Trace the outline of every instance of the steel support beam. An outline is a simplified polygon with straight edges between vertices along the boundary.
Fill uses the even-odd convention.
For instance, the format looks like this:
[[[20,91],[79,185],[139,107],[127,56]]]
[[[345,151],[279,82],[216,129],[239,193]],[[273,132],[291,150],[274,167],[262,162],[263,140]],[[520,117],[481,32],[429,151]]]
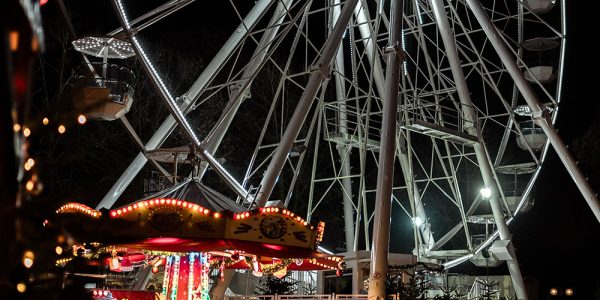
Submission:
[[[337,144],[336,146],[340,159],[342,180],[340,179],[342,187],[345,233],[346,251],[352,251],[354,243],[355,235],[353,195],[350,174],[350,156],[351,146],[341,144]],[[334,79],[335,83],[336,99],[339,104],[338,119],[338,129],[341,134],[347,133],[347,110],[345,102],[346,94],[344,59],[343,43],[340,41],[336,55],[334,65]],[[333,20],[332,24],[337,24],[341,11],[340,0],[335,0],[334,2],[332,18]]]
[[[587,179],[577,166],[575,161],[549,120],[548,116],[537,96],[519,68],[518,67],[514,58],[501,38],[499,32],[493,24],[479,1],[475,0],[467,0],[466,2],[474,14],[492,45],[500,57],[507,70],[532,111],[535,122],[541,127],[586,201],[599,222],[600,222],[600,203],[594,192],[588,183]]]
[[[358,0],[348,0],[344,7],[338,22],[335,26],[332,33],[324,46],[320,57],[310,75],[307,85],[287,127],[268,167],[260,185],[260,189],[256,197],[256,204],[260,207],[264,206],[268,200],[273,190],[277,178],[281,172],[294,141],[300,131],[316,95],[322,83],[327,79],[330,72],[330,66],[337,50],[343,34],[352,14],[352,11]]]
[[[386,299],[386,289],[385,284],[387,276],[392,204],[392,194],[396,141],[398,94],[403,55],[400,45],[402,30],[403,0],[391,1],[390,12],[390,24],[388,46],[386,50],[387,56],[386,84],[383,105],[383,116],[381,128],[381,136],[379,156],[379,165],[377,181],[377,189],[375,201],[375,216],[373,224],[373,244],[371,254],[371,264],[368,299]]]
[[[255,26],[266,11],[275,0],[259,0],[230,37],[226,43],[212,60],[196,81],[190,90],[182,97],[183,101],[180,105],[181,111],[188,111],[195,103],[201,91],[205,88],[221,69],[234,51],[243,41],[246,33]],[[127,187],[147,162],[147,158],[140,152],[120,177],[98,205],[97,209],[104,207],[109,209],[113,205]],[[153,150],[160,147],[176,126],[175,118],[170,114],[159,128],[145,145],[147,150]],[[193,98],[188,97],[193,95]]]
[[[135,37],[131,35],[131,31],[121,0],[113,0],[113,4],[118,15],[119,20],[123,27],[126,31],[133,47],[146,72],[152,83],[160,94],[162,99],[166,102],[171,112],[171,115],[174,116],[178,124],[182,127],[192,142],[199,148],[199,153],[202,157],[216,172],[227,185],[241,197],[246,197],[247,193],[239,183],[213,158],[211,154],[207,152],[203,149],[199,139],[180,108],[176,101],[172,96],[154,67]]]
[[[372,76],[375,86],[380,97],[385,96],[385,81],[376,43],[374,37],[374,32],[371,26],[371,22],[363,5],[363,1],[361,0],[357,5],[354,12],[358,27],[368,60],[372,69],[373,76]],[[411,185],[413,192],[408,194],[409,199],[415,207],[415,214],[425,222],[428,220],[421,197],[419,190],[412,177],[413,176],[412,169],[409,163],[408,152],[402,147],[399,152],[399,161],[405,177],[405,183],[407,186]],[[435,242],[429,226],[422,226],[419,228],[427,250],[431,248]],[[405,137],[401,134],[398,138],[399,144],[406,144]]]
[[[252,56],[254,58],[249,63],[242,75],[241,81],[234,86],[230,93],[230,98],[219,120],[213,129],[209,140],[205,143],[204,147],[210,155],[215,155],[218,148],[239,108],[245,99],[249,98],[250,83],[254,78],[255,74],[260,66],[262,66],[271,45],[277,34],[287,12],[292,3],[292,0],[281,0],[277,5],[274,14],[269,23],[268,28],[262,36]],[[203,161],[199,167],[198,176],[201,180],[209,166],[207,162]]]
[[[477,136],[481,142],[474,144],[475,152],[485,186],[492,191],[492,195],[489,200],[492,211],[501,240],[511,240],[511,235],[505,220],[502,208],[498,197],[499,193],[498,187],[494,179],[493,167],[477,126],[477,119],[473,104],[470,96],[467,84],[461,65],[456,42],[453,35],[453,31],[449,24],[448,20],[442,0],[429,0],[432,5],[436,21],[446,52],[456,86],[459,98],[462,105],[463,116],[465,123],[464,127],[469,134]],[[528,299],[523,280],[516,256],[515,257],[513,252],[513,260],[506,260],[515,291],[518,299]]]
[[[262,17],[273,3],[278,0],[259,0],[230,37],[221,49],[209,64],[203,73],[199,77],[185,94],[186,97],[190,98],[192,102],[196,102],[202,92],[217,74],[224,64],[232,54],[235,49],[241,44],[245,37]]]
[[[171,14],[181,9],[194,1],[195,0],[172,0],[167,2],[135,19],[130,22],[130,25],[135,32],[136,33],[153,24]],[[114,36],[119,34],[123,32],[123,27],[120,27],[108,33],[107,36]],[[143,21],[146,21],[137,27],[136,25]]]

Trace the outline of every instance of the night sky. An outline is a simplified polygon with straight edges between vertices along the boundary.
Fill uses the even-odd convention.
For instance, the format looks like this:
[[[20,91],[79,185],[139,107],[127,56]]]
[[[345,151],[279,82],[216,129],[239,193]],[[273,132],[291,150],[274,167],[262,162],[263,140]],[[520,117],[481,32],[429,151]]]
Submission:
[[[600,237],[600,225],[555,152],[550,150],[535,188],[535,205],[529,212],[519,215],[509,227],[513,235],[519,261],[524,274],[538,276],[543,286],[577,286],[581,292],[589,293],[595,284],[597,290],[600,274],[600,261],[596,258],[598,251],[598,237]],[[586,63],[577,50],[582,43],[580,31],[584,28],[581,23],[580,14],[576,6],[576,1],[569,1],[568,6],[567,53],[564,77],[564,90],[556,126],[559,134],[567,145],[572,146],[575,140],[581,139],[585,131],[592,126],[600,111],[600,105],[586,100],[588,88],[584,88],[580,72]],[[599,150],[596,146],[590,148],[596,151],[588,151],[587,155],[596,156]],[[590,181],[590,184],[598,190],[598,182]]]

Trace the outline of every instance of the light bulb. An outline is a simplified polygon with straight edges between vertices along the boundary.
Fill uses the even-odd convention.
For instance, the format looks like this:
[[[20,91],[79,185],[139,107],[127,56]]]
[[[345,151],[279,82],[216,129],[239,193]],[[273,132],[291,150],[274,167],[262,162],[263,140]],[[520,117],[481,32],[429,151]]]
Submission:
[[[23,265],[27,268],[31,268],[34,262],[34,253],[31,251],[25,251],[23,255]]]
[[[418,216],[414,218],[414,224],[418,227],[419,227],[423,224],[423,220]]]
[[[492,196],[492,192],[490,188],[486,187],[485,187],[480,190],[481,196],[485,199],[486,199]]]
[[[34,188],[34,182],[31,180],[27,181],[27,182],[25,186],[27,191],[32,191]]]
[[[86,123],[87,119],[85,115],[79,115],[77,119],[78,123],[82,125]]]
[[[27,288],[25,283],[21,282],[19,282],[16,286],[16,288],[19,293],[23,293],[25,292]]]
[[[569,288],[568,287],[565,291],[565,295],[568,296],[572,296],[574,293],[573,289]]]

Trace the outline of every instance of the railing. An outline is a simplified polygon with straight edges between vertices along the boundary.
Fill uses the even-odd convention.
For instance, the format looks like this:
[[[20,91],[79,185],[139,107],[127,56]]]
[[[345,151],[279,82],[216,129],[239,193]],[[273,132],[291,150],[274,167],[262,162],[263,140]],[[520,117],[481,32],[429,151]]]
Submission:
[[[279,295],[237,295],[235,296],[225,296],[225,300],[278,300]]]
[[[477,278],[476,278],[467,296],[467,299],[480,299],[483,297],[490,297],[488,299],[492,299],[496,300],[500,298],[498,291],[491,289],[491,286],[487,285],[487,281]]]
[[[359,300],[368,299],[368,295],[366,294],[334,294],[334,299],[337,300]],[[393,294],[391,295],[387,295],[386,298],[388,300],[395,300],[399,298],[397,294]]]
[[[337,103],[331,103],[323,106],[323,115],[326,131],[324,129],[325,139],[337,138],[341,138],[345,140],[358,141],[359,133],[364,140],[366,131],[369,140],[379,141],[381,137],[380,129],[382,116],[381,112],[372,112],[369,114],[358,112],[355,107],[348,105],[341,105]]]
[[[83,64],[78,69],[74,78],[74,80],[77,84],[91,87],[106,87],[110,89],[112,97],[112,101],[118,103],[124,104],[126,94],[133,94],[133,83],[136,77],[130,69],[113,64],[109,64],[92,62],[88,64]],[[94,77],[89,71],[90,69],[94,69],[96,73]]]
[[[470,127],[478,128],[477,119],[477,110],[473,107],[467,106],[460,103],[452,101],[450,103],[449,101],[436,103],[428,102],[420,102],[406,106],[404,110],[406,120],[420,120],[446,128],[460,132],[464,132],[464,129]],[[474,112],[475,116],[473,116],[475,120],[468,120],[463,117],[464,110],[469,108]]]
[[[368,299],[368,294],[317,294],[315,295],[245,295],[229,296],[225,296],[225,300],[314,300],[363,300]],[[400,299],[396,293],[392,295],[387,295],[386,300],[395,300]]]
[[[311,299],[322,300],[331,300],[333,295],[329,294],[325,294],[323,295],[277,295],[277,300],[307,300]]]
[[[462,103],[451,101],[442,101],[437,103],[422,101],[403,105],[398,108],[398,119],[407,122],[423,121],[440,127],[459,132],[465,132],[465,128],[473,127],[478,129],[478,116],[476,107],[463,105]],[[330,138],[340,136],[344,138],[357,140],[359,133],[364,136],[366,131],[369,139],[379,141],[381,136],[380,132],[382,117],[381,111],[373,111],[368,114],[357,110],[353,105],[342,105],[338,103],[328,103],[323,106],[323,113],[326,131]],[[464,119],[464,113],[468,108],[474,113],[473,120]],[[359,126],[362,131],[363,132],[359,132]],[[365,126],[368,122],[368,128]]]

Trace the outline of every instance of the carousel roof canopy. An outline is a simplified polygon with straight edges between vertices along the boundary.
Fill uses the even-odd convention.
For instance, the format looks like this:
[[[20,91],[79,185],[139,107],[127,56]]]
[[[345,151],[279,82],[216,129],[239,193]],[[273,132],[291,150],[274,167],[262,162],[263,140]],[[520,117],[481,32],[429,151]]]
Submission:
[[[201,183],[197,178],[189,178],[174,186],[149,196],[139,201],[160,198],[165,198],[178,199],[197,204],[214,212],[221,212],[227,210],[236,213],[240,213],[246,211],[247,209],[233,200],[214,190]]]

